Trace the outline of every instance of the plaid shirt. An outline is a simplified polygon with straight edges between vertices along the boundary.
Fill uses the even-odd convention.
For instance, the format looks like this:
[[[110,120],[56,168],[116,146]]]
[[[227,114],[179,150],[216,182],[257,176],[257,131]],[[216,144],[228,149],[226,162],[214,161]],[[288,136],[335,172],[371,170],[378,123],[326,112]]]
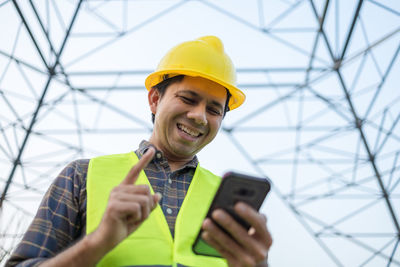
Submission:
[[[36,266],[45,260],[54,256],[75,241],[85,235],[86,229],[86,178],[89,160],[85,159],[75,161],[69,164],[58,176],[50,187],[43,199],[36,215],[26,233],[6,264],[6,266]],[[189,162],[184,165],[181,169],[172,172],[169,166],[166,158],[162,155],[160,159],[153,159],[144,170],[151,184],[154,192],[162,193],[161,206],[168,223],[170,230],[173,236],[176,217],[182,204],[198,163],[198,160],[196,156]],[[149,147],[150,143],[146,141],[142,141],[138,150],[134,151],[140,159],[144,152]]]

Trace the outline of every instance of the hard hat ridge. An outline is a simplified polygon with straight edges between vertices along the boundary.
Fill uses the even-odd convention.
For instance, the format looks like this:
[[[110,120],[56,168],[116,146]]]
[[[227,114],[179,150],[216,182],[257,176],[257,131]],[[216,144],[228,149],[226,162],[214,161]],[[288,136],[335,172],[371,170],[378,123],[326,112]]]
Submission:
[[[214,36],[204,36],[197,39],[197,40],[205,42],[208,45],[212,47],[217,50],[220,54],[224,53],[224,48],[223,44],[220,39]]]

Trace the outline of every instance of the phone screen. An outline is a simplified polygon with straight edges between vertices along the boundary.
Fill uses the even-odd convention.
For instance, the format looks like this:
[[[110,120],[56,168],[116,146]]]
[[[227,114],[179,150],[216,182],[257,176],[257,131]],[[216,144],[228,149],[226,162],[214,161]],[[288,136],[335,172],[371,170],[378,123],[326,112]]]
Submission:
[[[220,186],[214,198],[207,214],[207,217],[210,218],[213,211],[220,208],[224,210],[228,213],[239,223],[247,230],[251,227],[247,222],[235,213],[234,206],[237,202],[241,201],[249,205],[258,211],[262,204],[271,187],[270,181],[266,178],[261,178],[238,173],[230,172],[224,175]],[[218,251],[204,241],[201,237],[202,230],[200,229],[199,233],[193,245],[193,250],[195,254],[211,256],[221,257]],[[221,226],[221,230],[225,230]]]

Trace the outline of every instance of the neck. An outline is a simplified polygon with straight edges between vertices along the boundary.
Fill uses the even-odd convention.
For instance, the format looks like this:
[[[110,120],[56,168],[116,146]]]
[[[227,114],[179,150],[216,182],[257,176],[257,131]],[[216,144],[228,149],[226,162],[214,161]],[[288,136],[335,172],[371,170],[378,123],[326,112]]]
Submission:
[[[149,142],[153,145],[159,150],[163,152],[164,157],[167,159],[169,167],[170,167],[171,171],[174,171],[179,169],[183,167],[185,164],[193,159],[193,156],[185,157],[175,155],[171,153],[166,149],[158,144],[153,138],[150,138]]]
[[[164,154],[164,155],[168,162],[171,171],[175,171],[181,168],[187,163],[193,159],[193,155],[192,157],[185,158],[181,157],[177,157],[174,155],[172,155],[166,151],[161,148],[157,148],[162,150]]]
[[[168,159],[168,163],[171,170],[171,172],[175,171],[183,167],[184,165],[187,161],[185,162],[172,162],[169,160]]]

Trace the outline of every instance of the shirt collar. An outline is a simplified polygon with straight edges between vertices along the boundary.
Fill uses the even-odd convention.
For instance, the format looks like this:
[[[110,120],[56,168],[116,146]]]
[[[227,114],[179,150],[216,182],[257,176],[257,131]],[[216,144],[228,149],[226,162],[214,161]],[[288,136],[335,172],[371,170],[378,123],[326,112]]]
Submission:
[[[137,149],[136,153],[140,159],[150,146],[155,146],[151,144],[151,143],[145,140],[142,140],[140,144],[138,149]],[[198,159],[196,155],[195,155],[192,160],[189,161],[183,165],[181,169],[183,169],[187,167],[192,168],[196,168],[198,164]],[[156,149],[156,154],[162,155],[158,158],[154,157],[153,161],[157,161],[159,162],[166,161],[167,163],[167,160],[161,150]]]

